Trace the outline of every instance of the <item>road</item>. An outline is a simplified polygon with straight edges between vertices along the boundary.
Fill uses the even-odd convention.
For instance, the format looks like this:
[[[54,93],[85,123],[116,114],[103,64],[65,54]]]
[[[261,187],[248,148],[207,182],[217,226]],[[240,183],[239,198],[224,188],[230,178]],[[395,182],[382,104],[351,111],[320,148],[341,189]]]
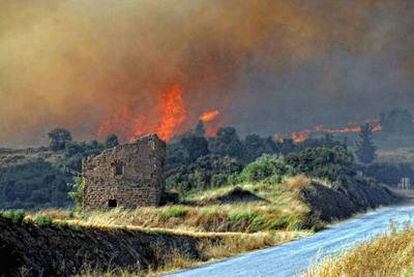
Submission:
[[[317,233],[312,236],[278,246],[253,252],[224,260],[204,265],[204,266],[168,275],[168,276],[187,277],[193,276],[197,277],[230,276],[278,276],[282,277],[287,276],[297,276],[306,269],[314,262],[326,256],[342,252],[357,244],[367,240],[379,234],[387,232],[391,222],[400,227],[408,223],[414,225],[414,220],[411,215],[414,215],[414,204],[388,207],[378,209],[345,221],[332,225],[327,229]]]

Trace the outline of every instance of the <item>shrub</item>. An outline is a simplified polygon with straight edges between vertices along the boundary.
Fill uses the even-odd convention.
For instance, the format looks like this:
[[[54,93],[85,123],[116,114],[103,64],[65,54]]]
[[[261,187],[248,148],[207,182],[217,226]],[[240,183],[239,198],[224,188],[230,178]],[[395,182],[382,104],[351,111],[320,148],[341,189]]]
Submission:
[[[83,178],[81,177],[77,177],[79,178],[76,178],[71,191],[70,190],[69,195],[75,202],[75,208],[77,211],[81,211],[83,203],[82,205],[83,200],[84,192],[83,193],[85,183]]]
[[[173,207],[169,207],[161,212],[159,216],[159,220],[164,221],[165,221],[171,218],[181,218],[186,216],[188,212],[188,210],[182,207],[178,206],[171,206]]]
[[[21,224],[23,221],[25,217],[25,212],[22,210],[8,210],[1,212],[1,214],[2,216],[11,220],[12,220],[13,223],[17,224]]]
[[[53,221],[53,218],[49,216],[41,215],[34,220],[34,221],[38,226],[43,227],[51,226]]]
[[[341,178],[355,175],[355,165],[353,155],[345,147],[339,146],[332,147],[325,147],[307,148],[299,153],[290,154],[286,156],[285,161],[296,170],[297,173],[304,173],[312,177],[322,178],[331,181],[335,181]]]
[[[293,172],[293,168],[285,163],[283,159],[275,155],[264,155],[255,161],[247,165],[244,169],[240,175],[240,180],[245,181],[252,182],[264,180],[271,177],[275,177],[273,179],[280,182],[281,178],[280,176],[287,175],[291,175]]]

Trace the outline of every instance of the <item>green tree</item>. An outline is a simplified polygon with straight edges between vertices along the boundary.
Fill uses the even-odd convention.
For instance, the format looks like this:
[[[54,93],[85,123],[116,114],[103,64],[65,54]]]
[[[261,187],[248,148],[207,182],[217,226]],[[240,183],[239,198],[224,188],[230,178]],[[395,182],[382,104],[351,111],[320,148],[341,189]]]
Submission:
[[[228,156],[236,158],[240,161],[245,162],[247,158],[247,156],[244,144],[240,140],[238,136],[235,128],[230,127],[220,128],[217,134],[217,137],[211,139],[209,144],[210,152],[217,155],[222,156]]]
[[[112,134],[108,136],[105,140],[104,144],[105,148],[112,148],[118,145],[119,145],[118,137],[114,134]]]
[[[48,133],[48,136],[50,140],[50,146],[51,150],[56,151],[63,150],[68,142],[72,141],[72,137],[70,132],[68,130],[61,128],[55,128]]]
[[[207,155],[209,152],[207,139],[203,136],[199,136],[192,134],[187,134],[181,138],[179,143],[182,145],[187,152],[189,157],[190,161],[193,161],[197,159],[202,156]]]
[[[271,138],[272,137],[267,138],[263,138],[256,134],[253,134],[246,136],[244,143],[247,154],[249,161],[253,161],[255,160],[263,154],[272,154],[276,153],[277,149],[277,145],[276,144]]]
[[[357,146],[356,153],[358,159],[361,163],[368,164],[372,163],[376,156],[376,148],[372,141],[372,126],[369,124],[365,124],[361,126],[361,130],[359,134],[359,139],[356,143],[356,148]]]

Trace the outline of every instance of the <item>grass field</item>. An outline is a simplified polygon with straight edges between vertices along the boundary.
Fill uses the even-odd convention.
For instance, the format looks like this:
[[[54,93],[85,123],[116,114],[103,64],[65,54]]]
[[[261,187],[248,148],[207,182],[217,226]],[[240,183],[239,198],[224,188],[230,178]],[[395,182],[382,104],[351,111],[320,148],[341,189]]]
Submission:
[[[322,223],[317,220],[310,220],[310,209],[301,199],[300,195],[301,189],[311,184],[311,180],[303,175],[299,175],[295,177],[288,177],[281,183],[260,182],[256,183],[245,183],[238,185],[239,189],[249,192],[255,198],[247,200],[229,201],[220,202],[221,197],[230,195],[235,190],[233,186],[224,187],[201,192],[195,192],[187,195],[183,202],[188,204],[172,205],[157,207],[144,207],[133,210],[118,208],[105,211],[95,211],[78,213],[68,210],[44,210],[28,214],[25,219],[37,222],[44,222],[46,217],[52,219],[54,223],[96,228],[121,228],[145,230],[149,232],[165,232],[202,238],[220,237],[218,241],[206,239],[200,241],[199,247],[208,260],[212,260],[227,257],[244,252],[276,245],[310,235],[314,232],[314,229],[321,228]],[[188,260],[177,253],[172,260],[162,267],[149,272],[151,274],[179,269],[199,264],[201,260]],[[93,271],[84,273],[88,276],[93,275]],[[108,271],[108,275],[119,275],[119,272],[113,274]]]
[[[389,277],[400,276],[414,276],[414,229],[407,226],[403,231],[396,231],[394,227],[386,234],[382,235],[343,254],[336,258],[328,257],[320,263],[315,265],[305,276],[312,277],[333,277],[348,276],[346,277],[373,276]]]
[[[105,211],[94,211],[82,213],[75,213],[65,210],[45,210],[30,215],[31,217],[48,216],[75,224],[80,223],[99,226],[133,226],[143,228],[161,228],[173,230],[192,232],[239,232],[250,233],[276,230],[291,231],[320,227],[320,222],[310,222],[309,215],[309,208],[300,198],[300,190],[311,183],[309,178],[300,175],[295,177],[288,178],[280,184],[258,183],[249,183],[238,185],[241,189],[252,193],[259,200],[251,201],[229,201],[222,203],[216,200],[232,191],[234,187],[225,187],[188,195],[184,201],[192,204],[169,205],[161,207],[144,207],[133,210],[118,208]]]

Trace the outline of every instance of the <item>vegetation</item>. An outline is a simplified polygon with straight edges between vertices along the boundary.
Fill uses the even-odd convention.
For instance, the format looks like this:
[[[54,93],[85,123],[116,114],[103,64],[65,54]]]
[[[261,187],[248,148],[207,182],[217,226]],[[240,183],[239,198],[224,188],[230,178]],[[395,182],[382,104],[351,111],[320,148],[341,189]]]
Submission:
[[[161,207],[143,207],[133,210],[118,208],[106,211],[96,211],[71,214],[65,211],[53,210],[42,211],[32,217],[46,215],[57,219],[101,226],[134,226],[144,228],[162,228],[193,232],[256,232],[260,231],[283,230],[289,231],[314,227],[316,229],[320,228],[322,223],[315,219],[310,221],[309,216],[309,209],[306,204],[302,202],[299,195],[302,188],[310,185],[310,180],[304,176],[288,177],[282,184],[264,183],[246,183],[239,186],[244,190],[250,191],[258,196],[258,200],[250,202],[242,200],[227,202],[222,202],[218,199],[232,191],[234,187],[230,186],[189,194],[184,200],[192,205],[173,205]]]
[[[78,190],[76,178],[81,173],[82,159],[89,156],[98,154],[108,147],[112,147],[117,144],[117,138],[113,135],[109,136],[103,144],[96,141],[86,142],[77,142],[69,140],[72,135],[65,133],[68,131],[61,129],[55,129],[50,132],[53,138],[54,144],[64,145],[64,149],[51,151],[46,148],[14,150],[5,149],[0,151],[0,209],[22,209],[49,208],[53,207],[58,208],[71,206],[73,202],[67,192]]]
[[[36,217],[35,221],[34,221],[38,226],[42,227],[46,227],[51,225],[53,221],[53,218],[49,216],[45,216],[44,215]]]
[[[81,177],[77,177],[76,179],[75,177],[75,182],[72,187],[72,189],[69,193],[69,196],[74,200],[75,206],[75,210],[80,211],[82,210],[83,201],[84,191],[84,187],[85,183],[83,178]]]
[[[0,165],[0,209],[29,209],[38,208],[61,207],[66,207],[70,205],[70,200],[68,196],[68,192],[70,188],[68,185],[72,179],[71,175],[64,172],[55,165],[51,158],[41,158],[39,154],[33,154],[33,156],[24,156],[14,155],[10,157],[8,154],[0,155],[0,160],[3,155],[3,159],[11,159]]]
[[[65,149],[66,144],[72,140],[72,138],[71,134],[68,130],[61,128],[57,128],[52,130],[48,133],[48,136],[50,140],[50,149],[54,151],[57,151]]]
[[[403,276],[413,276],[414,272],[414,254],[412,250],[414,249],[414,229],[411,227],[406,227],[403,231],[399,232],[394,228],[387,234],[380,236],[369,242],[363,244],[348,252],[346,252],[337,258],[329,257],[319,264],[315,264],[313,268],[305,275],[310,276],[331,277],[350,276],[382,276],[386,277]]]
[[[372,128],[373,127],[368,124],[366,124],[361,126],[361,131],[359,135],[359,139],[356,143],[357,148],[356,153],[357,157],[360,162],[365,164],[369,164],[373,162],[376,156],[375,151],[376,153],[376,148],[373,143],[372,140]]]
[[[343,146],[334,146],[332,147],[321,147],[307,148],[300,152],[287,155],[285,159],[287,164],[291,166],[298,173],[304,173],[312,177],[326,179],[333,182],[337,182],[352,178],[355,174],[355,165],[353,155]]]
[[[21,224],[25,218],[26,215],[24,211],[22,210],[8,210],[0,212],[0,216],[13,220],[11,221],[16,224]]]

